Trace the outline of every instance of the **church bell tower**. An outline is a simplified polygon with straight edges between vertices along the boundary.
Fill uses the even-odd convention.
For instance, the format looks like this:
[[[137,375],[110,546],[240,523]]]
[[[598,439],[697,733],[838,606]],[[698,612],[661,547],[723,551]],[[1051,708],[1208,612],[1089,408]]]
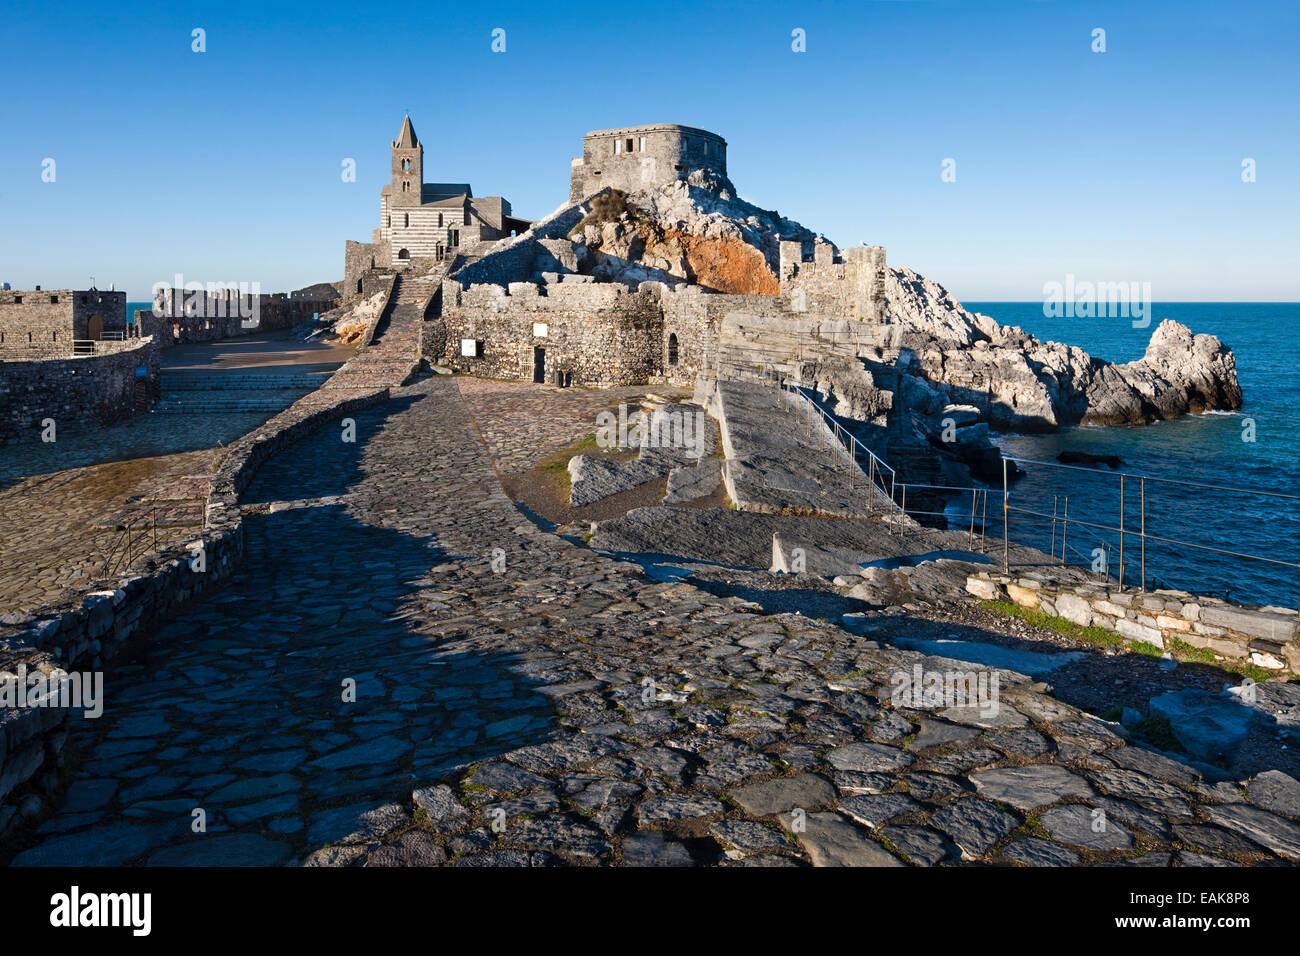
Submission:
[[[393,207],[420,206],[423,177],[423,148],[416,135],[408,114],[404,121],[397,139],[392,142],[392,174],[391,203]]]

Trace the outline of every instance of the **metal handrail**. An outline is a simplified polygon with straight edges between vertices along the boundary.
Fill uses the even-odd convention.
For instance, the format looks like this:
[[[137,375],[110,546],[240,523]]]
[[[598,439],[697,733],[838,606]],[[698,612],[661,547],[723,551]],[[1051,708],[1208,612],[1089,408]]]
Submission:
[[[846,449],[854,466],[860,471],[856,456],[863,453],[868,459],[868,468],[866,475],[872,487],[887,495],[890,502],[900,515],[951,517],[948,511],[930,511],[914,508],[909,509],[906,502],[908,490],[933,490],[955,495],[971,494],[971,503],[968,541],[973,548],[978,523],[982,551],[987,549],[987,487],[939,485],[913,482],[898,482],[896,470],[859,441],[852,433],[845,429],[810,396],[804,386],[791,383],[783,376],[771,375],[782,389],[801,395],[829,426],[833,437],[840,439],[840,445]],[[883,474],[878,485],[874,475],[881,470],[889,473],[889,490],[883,488],[884,480]]]
[[[1165,484],[1249,496],[1300,502],[1300,496],[1276,492],[1225,486],[1207,483],[1122,472],[1102,472],[1095,469],[1058,463],[1004,456],[1003,494],[1004,502],[1004,571],[1009,571],[1009,557],[1006,548],[1011,513],[1051,520],[1054,539],[1057,522],[1061,525],[1063,537],[1062,554],[1064,556],[1064,536],[1071,524],[1097,531],[1114,533],[1119,535],[1117,583],[1120,591],[1124,590],[1126,569],[1125,554],[1126,539],[1137,536],[1140,549],[1139,592],[1147,589],[1146,544],[1150,541],[1293,569],[1297,571],[1297,609],[1300,610],[1300,560],[1289,561],[1273,557],[1207,545],[1192,541],[1152,533],[1147,530],[1147,483]],[[1065,515],[1052,514],[1012,505],[1005,462],[1086,472],[1098,478],[1114,478],[1119,480],[1119,522],[1117,526],[1068,517],[1068,504]],[[1126,486],[1130,479],[1139,483],[1139,521],[1137,529],[1127,523],[1125,510],[1128,496]]]

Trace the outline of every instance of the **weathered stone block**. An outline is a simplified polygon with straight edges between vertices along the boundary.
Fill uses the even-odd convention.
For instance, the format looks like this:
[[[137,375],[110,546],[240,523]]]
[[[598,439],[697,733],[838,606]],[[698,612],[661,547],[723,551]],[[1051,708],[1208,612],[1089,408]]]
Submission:
[[[1127,639],[1141,641],[1163,649],[1164,645],[1163,637],[1157,628],[1138,623],[1127,618],[1116,621],[1116,632]]]
[[[966,590],[974,596],[988,600],[997,600],[999,593],[998,586],[992,581],[972,576],[967,578],[966,585]]]
[[[1006,589],[1008,595],[1016,604],[1033,609],[1038,609],[1038,596],[1037,591],[1023,587],[1015,583],[1007,583]]]
[[[1223,628],[1255,637],[1260,637],[1283,643],[1293,639],[1296,632],[1296,618],[1228,606],[1204,607],[1200,613],[1200,621],[1207,625]]]
[[[1093,614],[1091,606],[1088,601],[1076,595],[1067,592],[1059,595],[1056,601],[1057,614],[1064,618],[1082,626],[1090,626],[1093,621]]]

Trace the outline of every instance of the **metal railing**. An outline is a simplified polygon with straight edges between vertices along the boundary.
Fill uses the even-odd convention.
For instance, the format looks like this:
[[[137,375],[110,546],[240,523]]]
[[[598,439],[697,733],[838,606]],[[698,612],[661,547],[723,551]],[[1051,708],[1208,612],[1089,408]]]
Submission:
[[[1061,563],[1066,565],[1066,550],[1071,527],[1087,530],[1101,545],[1104,558],[1100,572],[1095,561],[1084,566],[1110,580],[1112,542],[1102,535],[1117,535],[1117,561],[1114,566],[1116,584],[1121,591],[1125,588],[1133,551],[1125,549],[1136,536],[1138,545],[1138,589],[1145,592],[1149,579],[1147,564],[1147,541],[1295,570],[1297,580],[1297,607],[1300,611],[1300,560],[1291,560],[1209,545],[1166,534],[1153,534],[1148,529],[1148,486],[1176,486],[1227,495],[1236,495],[1300,503],[1300,496],[1288,494],[1122,472],[1106,472],[1080,466],[1003,456],[1003,532],[1004,570],[1009,570],[1009,524],[1014,514],[1051,523],[1051,552],[1055,558],[1057,528],[1061,535]],[[1007,463],[1082,472],[1099,479],[1118,480],[1117,525],[1070,517],[1068,496],[1054,495],[1052,513],[1013,505]],[[1128,510],[1132,484],[1137,484],[1137,527],[1132,526],[1132,515]],[[1075,550],[1087,562],[1089,557]],[[1299,542],[1295,553],[1300,556]]]
[[[903,515],[943,517],[951,523],[955,516],[950,509],[937,511],[908,506],[907,499],[910,488],[915,502],[918,492],[932,491],[940,495],[970,496],[968,523],[968,543],[973,549],[978,535],[981,553],[987,551],[987,487],[939,485],[898,481],[896,470],[858,440],[854,434],[841,426],[836,418],[820,406],[804,386],[797,385],[778,375],[771,378],[783,390],[802,397],[810,418],[815,410],[827,427],[828,441],[833,440],[844,451],[851,466],[849,472],[851,491],[855,473],[863,474],[873,492],[869,494],[867,513],[872,514],[875,509],[876,492],[885,497],[892,512]],[[903,522],[897,522],[897,533],[904,534]],[[865,471],[859,462],[860,457],[865,458],[867,465]],[[894,533],[894,523],[889,528]]]
[[[142,516],[133,521],[129,521],[124,524],[121,531],[110,545],[101,569],[101,574],[105,576],[115,573],[119,568],[130,565],[133,553],[137,558],[145,553],[145,544],[149,545],[153,551],[157,551],[157,524],[156,509],[150,509],[147,516]]]
[[[1059,531],[1059,564],[1066,567],[1071,552],[1083,560],[1076,565],[1110,582],[1113,573],[1118,590],[1124,590],[1129,569],[1125,551],[1134,537],[1138,543],[1138,590],[1146,592],[1148,581],[1159,583],[1147,570],[1147,541],[1291,569],[1296,571],[1297,609],[1300,613],[1300,541],[1296,548],[1297,560],[1290,560],[1194,542],[1166,534],[1152,534],[1148,529],[1148,485],[1170,485],[1223,494],[1240,495],[1300,503],[1300,496],[1122,472],[1102,472],[1097,469],[1003,455],[1003,570],[1010,572],[1010,522],[1014,514],[1051,523],[1051,537],[1048,554],[1057,561]],[[802,398],[811,421],[815,413],[827,427],[827,439],[847,454],[851,490],[855,474],[863,474],[872,492],[868,498],[868,514],[874,511],[876,492],[887,500],[891,511],[897,515],[942,516],[952,523],[954,516],[952,510],[930,511],[907,507],[908,489],[955,495],[970,494],[968,539],[973,547],[978,535],[982,553],[988,549],[987,495],[991,488],[930,485],[898,481],[896,471],[839,424],[838,420],[818,404],[807,387],[792,383],[770,366],[753,370],[766,382]],[[1094,477],[1118,479],[1118,525],[1070,517],[1070,496],[1054,494],[1052,513],[1012,505],[1008,463],[1083,472]],[[1138,501],[1137,528],[1132,527],[1126,511],[1130,484],[1137,483]],[[1098,546],[1090,556],[1069,541],[1072,531]],[[1096,550],[1103,554],[1100,571],[1096,566]],[[1105,538],[1105,534],[1117,535],[1118,544]],[[859,456],[867,460],[865,472],[859,464]],[[1198,593],[1211,594],[1214,589],[1198,588]],[[1117,561],[1110,560],[1117,550]]]

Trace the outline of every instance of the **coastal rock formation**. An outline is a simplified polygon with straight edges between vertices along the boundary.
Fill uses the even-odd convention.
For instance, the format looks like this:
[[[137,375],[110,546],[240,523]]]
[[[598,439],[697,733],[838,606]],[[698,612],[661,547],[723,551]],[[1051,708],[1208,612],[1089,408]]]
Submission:
[[[1050,430],[1060,426],[1140,424],[1211,410],[1240,408],[1242,400],[1233,353],[1216,336],[1194,333],[1180,323],[1166,319],[1155,329],[1143,359],[1129,363],[1114,363],[1093,357],[1078,347],[1038,339],[1016,326],[1002,326],[990,317],[965,310],[943,287],[906,269],[892,269],[885,282],[890,321],[899,326],[895,341],[904,351],[899,364],[950,399],[977,406],[993,427],[1017,430]]]

